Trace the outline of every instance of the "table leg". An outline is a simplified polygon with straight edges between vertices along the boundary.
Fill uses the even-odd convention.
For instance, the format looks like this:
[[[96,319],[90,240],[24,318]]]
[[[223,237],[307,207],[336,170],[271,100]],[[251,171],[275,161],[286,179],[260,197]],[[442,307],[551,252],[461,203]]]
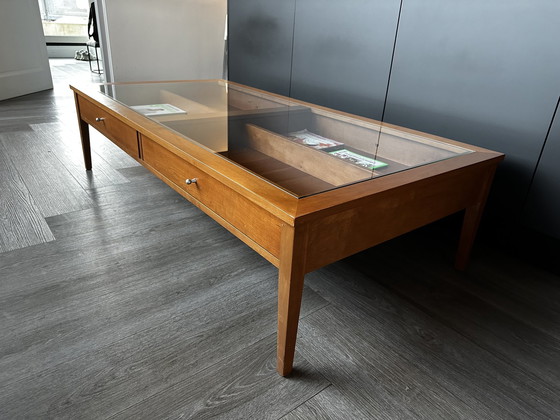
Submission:
[[[303,289],[305,270],[305,260],[307,241],[307,231],[305,227],[296,229],[290,226],[284,225],[282,229],[278,289],[278,326],[277,349],[277,370],[280,375],[287,376],[292,370]]]
[[[477,203],[466,208],[465,212],[459,244],[456,255],[455,262],[455,268],[462,271],[466,269],[469,261],[472,248],[480,223],[483,213],[485,205],[492,183],[495,171],[495,167],[489,169],[483,184],[481,188]]]
[[[89,130],[89,124],[83,120],[81,118],[79,110],[78,97],[75,93],[76,108],[78,115],[78,120],[84,160],[86,170],[92,170],[91,151]]]

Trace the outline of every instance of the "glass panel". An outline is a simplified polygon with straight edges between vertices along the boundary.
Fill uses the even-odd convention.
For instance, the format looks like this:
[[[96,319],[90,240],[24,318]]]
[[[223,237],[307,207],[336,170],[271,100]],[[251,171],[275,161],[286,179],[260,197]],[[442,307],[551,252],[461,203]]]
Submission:
[[[470,150],[416,133],[389,126],[382,126],[379,122],[295,101],[290,99],[222,81],[197,81],[191,82],[108,85],[101,85],[101,92],[185,137],[185,141],[194,141],[206,149],[231,161],[297,197],[303,197],[471,152]]]

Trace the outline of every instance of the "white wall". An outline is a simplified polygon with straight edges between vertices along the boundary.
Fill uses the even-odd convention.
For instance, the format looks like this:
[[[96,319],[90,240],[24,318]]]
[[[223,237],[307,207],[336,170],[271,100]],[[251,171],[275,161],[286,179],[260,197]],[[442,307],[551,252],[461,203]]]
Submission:
[[[107,81],[137,81],[222,78],[224,53],[224,36],[227,6],[227,0],[97,0],[100,30],[102,34],[101,42],[104,52]]]
[[[1,0],[0,5],[0,100],[6,99],[52,88],[52,82],[44,37],[42,29],[39,8],[37,0]]]

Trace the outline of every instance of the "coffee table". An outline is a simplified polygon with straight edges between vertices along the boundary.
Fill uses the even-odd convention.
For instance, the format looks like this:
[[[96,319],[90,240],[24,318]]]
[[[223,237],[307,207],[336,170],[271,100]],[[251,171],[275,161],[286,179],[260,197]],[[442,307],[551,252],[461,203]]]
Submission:
[[[464,209],[464,218],[455,264],[458,269],[465,269],[497,165],[504,158],[503,154],[401,127],[329,109],[223,80],[104,84],[97,86],[73,86],[86,170],[92,169],[89,126],[94,127],[172,188],[219,223],[278,268],[278,315],[277,370],[284,377],[292,371],[300,308],[305,274],[336,261]]]

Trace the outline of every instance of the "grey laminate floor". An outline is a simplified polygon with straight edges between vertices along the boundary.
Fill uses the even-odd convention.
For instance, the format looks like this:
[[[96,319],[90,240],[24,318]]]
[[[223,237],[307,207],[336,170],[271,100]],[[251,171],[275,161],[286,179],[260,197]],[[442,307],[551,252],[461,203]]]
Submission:
[[[70,80],[96,81],[85,63],[59,59],[52,62],[55,90],[0,102],[0,419],[208,418],[241,419],[560,419],[560,277],[513,257],[494,247],[479,243],[467,273],[456,272],[451,264],[457,221],[452,218],[307,275],[294,375],[286,380],[275,373],[276,269],[98,134],[93,136],[94,172],[87,174],[83,169],[73,99],[67,86]]]

